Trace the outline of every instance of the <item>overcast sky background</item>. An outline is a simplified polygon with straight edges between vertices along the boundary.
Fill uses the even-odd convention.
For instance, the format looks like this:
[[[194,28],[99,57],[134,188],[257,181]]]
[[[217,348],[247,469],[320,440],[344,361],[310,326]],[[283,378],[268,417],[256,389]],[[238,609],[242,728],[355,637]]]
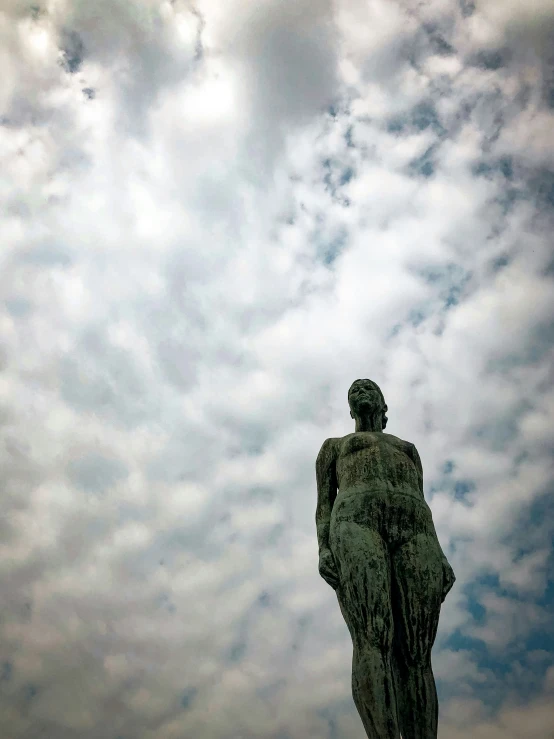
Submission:
[[[387,431],[416,443],[422,457],[426,492],[441,542],[458,578],[443,608],[433,661],[440,695],[440,739],[546,739],[554,736],[554,599],[553,566],[554,330],[554,3],[550,0],[242,0],[35,0],[0,0],[0,261],[0,401],[2,493],[0,552],[0,735],[8,739],[362,739],[363,730],[350,694],[351,642],[334,594],[317,573],[315,458],[324,439],[352,432],[346,393],[353,379],[366,376],[380,384],[389,407]]]

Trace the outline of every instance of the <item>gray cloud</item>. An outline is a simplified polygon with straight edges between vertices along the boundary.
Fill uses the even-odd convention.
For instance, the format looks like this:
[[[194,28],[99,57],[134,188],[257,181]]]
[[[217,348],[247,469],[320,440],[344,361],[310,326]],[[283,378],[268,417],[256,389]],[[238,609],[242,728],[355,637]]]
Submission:
[[[72,459],[69,466],[69,476],[76,487],[88,493],[102,493],[115,484],[123,480],[128,476],[125,467],[117,460],[99,455],[89,454],[80,458]]]

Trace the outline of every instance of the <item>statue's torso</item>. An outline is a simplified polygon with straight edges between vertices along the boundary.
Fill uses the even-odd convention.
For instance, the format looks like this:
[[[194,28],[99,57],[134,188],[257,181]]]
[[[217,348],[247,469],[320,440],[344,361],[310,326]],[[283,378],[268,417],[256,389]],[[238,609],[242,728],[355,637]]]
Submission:
[[[356,432],[337,439],[335,443],[336,454],[335,459],[339,497],[357,492],[368,492],[410,495],[424,501],[419,484],[418,472],[411,454],[412,445],[392,435],[381,432]]]

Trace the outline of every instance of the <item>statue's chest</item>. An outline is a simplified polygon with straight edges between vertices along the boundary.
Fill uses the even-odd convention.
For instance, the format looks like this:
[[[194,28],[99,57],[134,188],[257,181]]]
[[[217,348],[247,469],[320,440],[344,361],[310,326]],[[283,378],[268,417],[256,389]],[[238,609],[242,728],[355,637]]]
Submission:
[[[339,446],[339,457],[344,458],[361,451],[372,456],[379,456],[393,454],[399,451],[403,451],[400,447],[401,443],[396,443],[389,437],[385,437],[381,434],[377,434],[369,432],[360,432],[346,437],[342,440]]]
[[[406,444],[398,440],[367,432],[361,432],[343,439],[339,447],[338,462],[339,478],[342,473],[359,473],[356,475],[381,475],[395,471],[399,471],[407,465],[412,466],[404,448]]]

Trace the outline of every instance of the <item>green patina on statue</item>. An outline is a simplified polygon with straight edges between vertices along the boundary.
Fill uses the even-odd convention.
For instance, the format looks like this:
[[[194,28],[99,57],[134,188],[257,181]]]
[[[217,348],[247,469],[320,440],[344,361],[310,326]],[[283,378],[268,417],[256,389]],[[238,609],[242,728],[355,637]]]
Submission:
[[[348,400],[356,431],[341,438],[326,439],[318,455],[316,465],[318,500],[316,514],[320,574],[335,591],[353,642],[352,688],[354,701],[368,737],[379,739],[437,739],[438,703],[431,663],[431,651],[436,635],[441,605],[455,581],[455,576],[439,544],[430,509],[424,499],[422,463],[414,445],[384,432],[387,408],[381,389],[370,379],[354,381],[348,393]]]

